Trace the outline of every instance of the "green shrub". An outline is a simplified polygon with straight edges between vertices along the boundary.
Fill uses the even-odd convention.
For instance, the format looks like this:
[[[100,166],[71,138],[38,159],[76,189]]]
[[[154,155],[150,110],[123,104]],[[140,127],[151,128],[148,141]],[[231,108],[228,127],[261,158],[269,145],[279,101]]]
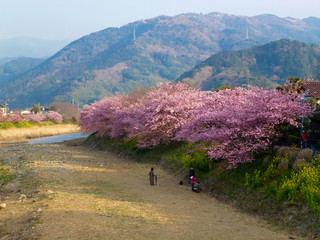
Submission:
[[[213,160],[209,159],[209,158],[204,151],[200,150],[199,150],[189,154],[183,154],[181,157],[181,161],[183,166],[188,168],[192,167],[197,170],[203,172],[207,172],[211,170],[213,166]]]
[[[266,171],[264,172],[263,177],[263,183],[266,184],[273,180],[277,174],[278,173],[279,163],[280,163],[282,159],[278,157],[274,157],[268,167]],[[285,153],[285,159],[287,155]]]
[[[31,127],[34,125],[31,123],[26,122],[22,121],[24,122],[16,122],[15,121],[14,126],[18,128],[25,127]]]
[[[2,122],[4,123],[0,123],[0,128],[2,129],[6,129],[14,127],[15,125],[12,123]]]
[[[77,124],[78,122],[78,121],[76,117],[72,117],[70,122],[73,124]]]
[[[248,188],[252,191],[259,188],[259,192],[263,194],[264,197],[273,197],[279,200],[289,200],[292,204],[301,201],[305,201],[315,213],[320,213],[320,157],[318,156],[313,157],[310,161],[300,158],[296,159],[292,169],[288,169],[289,161],[288,153],[296,150],[283,149],[277,152],[277,156],[265,166],[261,165],[253,171],[253,170],[247,172],[243,178],[244,186]],[[310,151],[301,151],[299,155],[301,157],[306,157],[310,159]]]
[[[244,185],[252,190],[253,190],[263,185],[263,176],[261,175],[261,171],[257,169],[255,169],[253,173],[254,174],[249,174],[248,172],[245,174]]]
[[[316,212],[320,212],[319,203],[320,205],[320,171],[319,166],[306,167],[306,163],[301,163],[299,167],[300,170],[297,172],[292,172],[290,177],[284,177],[284,178],[278,189],[277,194],[278,199],[282,199],[286,198],[293,203],[301,198],[307,202]]]
[[[261,169],[255,169],[253,173],[251,174],[247,172],[245,175],[244,179],[244,183],[245,187],[249,187],[252,190],[258,188],[258,187],[267,186],[274,181],[277,177],[282,171],[279,171],[279,163],[283,160],[279,157],[274,157],[265,170]],[[287,154],[284,155],[287,156]]]

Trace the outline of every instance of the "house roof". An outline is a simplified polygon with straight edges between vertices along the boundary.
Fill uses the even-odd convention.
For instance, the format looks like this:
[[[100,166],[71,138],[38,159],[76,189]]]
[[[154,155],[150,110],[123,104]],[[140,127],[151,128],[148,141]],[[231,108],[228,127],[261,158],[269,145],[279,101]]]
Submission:
[[[6,108],[4,105],[0,104],[0,108]]]
[[[302,86],[303,90],[309,94],[313,97],[320,98],[320,82],[302,82]]]

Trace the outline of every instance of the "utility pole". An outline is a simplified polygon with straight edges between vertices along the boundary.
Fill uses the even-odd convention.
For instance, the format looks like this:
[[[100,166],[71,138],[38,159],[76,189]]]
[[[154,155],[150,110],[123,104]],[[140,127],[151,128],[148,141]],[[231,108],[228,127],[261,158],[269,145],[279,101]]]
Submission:
[[[136,41],[136,35],[135,26],[134,28],[133,37],[133,41]]]
[[[248,26],[246,32],[246,36],[245,40],[249,40],[249,37]]]
[[[8,104],[6,100],[5,103],[5,108],[4,112],[5,110],[4,115],[7,115],[8,111],[8,106],[7,108]]]

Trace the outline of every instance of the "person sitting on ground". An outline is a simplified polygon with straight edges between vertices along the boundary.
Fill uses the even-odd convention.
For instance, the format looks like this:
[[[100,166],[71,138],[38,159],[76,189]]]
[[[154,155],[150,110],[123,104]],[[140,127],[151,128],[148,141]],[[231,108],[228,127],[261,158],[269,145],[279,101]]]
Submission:
[[[194,189],[192,190],[198,193],[200,193],[201,192],[200,183],[199,181],[194,184]]]

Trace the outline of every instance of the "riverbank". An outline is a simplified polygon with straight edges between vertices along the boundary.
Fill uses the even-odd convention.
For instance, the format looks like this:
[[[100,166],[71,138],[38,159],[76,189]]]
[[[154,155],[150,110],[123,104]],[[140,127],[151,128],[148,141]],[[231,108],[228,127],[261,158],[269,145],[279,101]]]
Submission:
[[[197,180],[199,180],[203,189],[222,202],[230,204],[234,206],[239,210],[267,220],[269,223],[274,224],[283,229],[289,229],[293,233],[297,233],[306,237],[306,239],[319,239],[320,230],[319,226],[320,222],[319,214],[304,200],[300,198],[292,200],[278,197],[279,186],[283,184],[284,179],[290,179],[294,176],[304,176],[304,169],[307,171],[318,168],[316,163],[318,160],[314,161],[312,168],[305,168],[298,172],[294,172],[288,161],[282,160],[283,150],[271,152],[267,151],[256,156],[256,160],[251,163],[242,164],[234,169],[227,169],[227,163],[224,161],[212,161],[199,151],[191,152],[193,145],[176,142],[169,145],[162,145],[156,148],[150,149],[141,149],[137,148],[134,142],[118,140],[118,141],[106,138],[99,139],[95,135],[91,135],[86,141],[87,145],[103,151],[110,151],[138,162],[160,165],[170,171],[174,174],[180,176],[180,180],[187,181],[188,177],[188,171],[191,166],[195,169]],[[305,160],[309,159],[306,152],[300,154],[296,149],[291,149],[288,154],[292,165],[293,159],[304,156]],[[297,188],[293,191],[299,196],[302,194],[297,180]],[[318,179],[316,177],[314,187],[318,186]],[[308,189],[315,189],[312,185],[308,184]],[[310,180],[305,177],[304,178],[309,184]]]
[[[44,137],[59,135],[63,134],[76,133],[80,131],[80,129],[78,125],[72,124],[54,124],[52,125],[48,125],[36,126],[25,128],[18,128],[0,129],[0,143],[7,143],[24,142],[28,142],[30,139]]]
[[[149,163],[141,163],[135,162],[108,151],[98,151],[82,146],[82,142],[78,139],[69,142],[54,144],[15,144],[5,145],[0,148],[0,167],[8,169],[15,175],[16,179],[0,187],[0,203],[6,206],[0,210],[0,239],[118,239],[182,239],[186,240],[197,239],[214,239],[218,240],[231,239],[262,239],[269,240],[288,239],[291,234],[267,223],[259,218],[240,212],[230,205],[219,202],[209,194],[192,192],[189,184],[179,185],[179,177],[171,174],[160,166]],[[148,179],[148,173],[153,166],[159,182],[157,186],[150,186]]]

